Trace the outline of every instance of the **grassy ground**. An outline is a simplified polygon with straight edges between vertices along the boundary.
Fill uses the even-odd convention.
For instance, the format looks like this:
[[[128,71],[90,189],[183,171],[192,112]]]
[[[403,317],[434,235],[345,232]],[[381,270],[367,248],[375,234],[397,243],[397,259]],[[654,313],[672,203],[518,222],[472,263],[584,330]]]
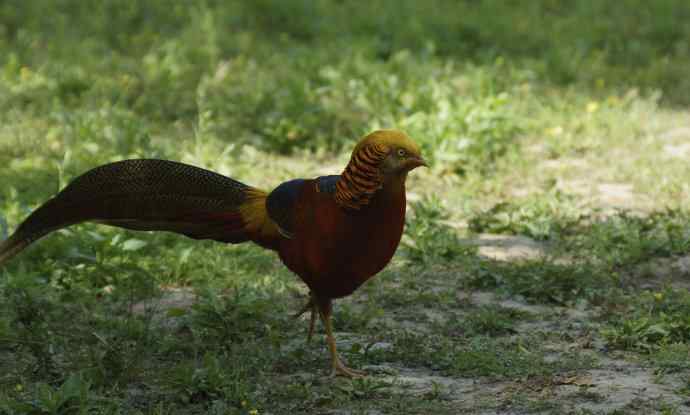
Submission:
[[[464,413],[689,414],[690,390],[690,166],[690,100],[690,6],[684,1],[475,1],[391,2],[309,1],[199,2],[46,2],[35,0],[0,4],[0,236],[4,237],[33,209],[79,173],[104,162],[133,157],[170,158],[206,167],[268,190],[287,178],[338,173],[347,161],[349,147],[359,135],[379,127],[401,127],[422,144],[433,167],[410,176],[410,212],[403,243],[390,266],[351,297],[336,303],[335,326],[340,348],[347,362],[372,374],[358,381],[326,378],[327,354],[322,337],[305,343],[307,322],[290,318],[303,302],[307,291],[273,255],[253,246],[227,246],[165,234],[138,233],[82,224],[42,240],[0,271],[0,414],[133,414]]]

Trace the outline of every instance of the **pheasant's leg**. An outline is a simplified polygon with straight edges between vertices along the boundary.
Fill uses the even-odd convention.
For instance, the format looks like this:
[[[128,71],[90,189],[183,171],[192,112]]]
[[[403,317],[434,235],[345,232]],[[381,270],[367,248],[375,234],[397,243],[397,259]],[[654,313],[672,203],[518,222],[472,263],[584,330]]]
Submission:
[[[331,377],[339,375],[353,378],[366,376],[366,372],[356,370],[349,368],[343,363],[338,354],[332,328],[331,317],[332,305],[330,299],[326,304],[322,303],[319,308],[320,315],[324,325],[326,333],[328,346],[332,361],[332,367],[330,375]]]
[[[307,342],[311,341],[314,331],[315,326],[316,316],[318,312],[318,307],[314,298],[310,293],[310,299],[305,305],[298,313],[293,316],[293,318],[298,318],[302,316],[305,312],[309,311],[311,312],[310,317],[310,322],[308,335]]]
[[[318,308],[315,303],[312,306],[310,317],[310,323],[307,340],[308,343],[311,342],[313,335],[315,327],[316,317],[318,313]]]

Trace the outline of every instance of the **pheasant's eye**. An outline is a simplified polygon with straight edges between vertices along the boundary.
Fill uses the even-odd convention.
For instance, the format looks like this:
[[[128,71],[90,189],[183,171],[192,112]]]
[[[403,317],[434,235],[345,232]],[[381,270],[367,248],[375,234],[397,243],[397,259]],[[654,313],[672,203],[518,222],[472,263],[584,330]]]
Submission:
[[[397,156],[404,157],[406,155],[406,151],[403,149],[398,149],[397,153],[399,155]]]

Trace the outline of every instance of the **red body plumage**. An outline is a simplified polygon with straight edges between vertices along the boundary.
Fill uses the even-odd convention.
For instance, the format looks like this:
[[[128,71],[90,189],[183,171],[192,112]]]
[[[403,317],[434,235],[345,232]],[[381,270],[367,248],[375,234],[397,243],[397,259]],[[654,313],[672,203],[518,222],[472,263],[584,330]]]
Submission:
[[[351,212],[339,208],[331,194],[318,191],[314,180],[305,182],[295,209],[295,236],[291,239],[285,239],[280,242],[278,249],[281,260],[306,283],[316,296],[325,300],[339,298],[349,295],[368,279],[383,269],[390,261],[396,250],[403,231],[406,206],[404,184],[400,183],[399,188],[387,187],[374,196],[366,210]]]

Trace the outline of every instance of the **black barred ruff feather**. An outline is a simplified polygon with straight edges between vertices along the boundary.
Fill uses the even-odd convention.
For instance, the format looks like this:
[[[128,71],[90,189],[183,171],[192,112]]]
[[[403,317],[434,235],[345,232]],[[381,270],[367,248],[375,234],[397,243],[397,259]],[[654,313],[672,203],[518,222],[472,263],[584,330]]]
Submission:
[[[337,204],[343,208],[351,210],[359,210],[364,206],[368,205],[372,198],[383,185],[383,179],[380,170],[380,164],[387,155],[390,149],[387,146],[380,144],[372,144],[363,147],[358,151],[353,154],[350,161],[336,184],[336,191],[334,197]]]

